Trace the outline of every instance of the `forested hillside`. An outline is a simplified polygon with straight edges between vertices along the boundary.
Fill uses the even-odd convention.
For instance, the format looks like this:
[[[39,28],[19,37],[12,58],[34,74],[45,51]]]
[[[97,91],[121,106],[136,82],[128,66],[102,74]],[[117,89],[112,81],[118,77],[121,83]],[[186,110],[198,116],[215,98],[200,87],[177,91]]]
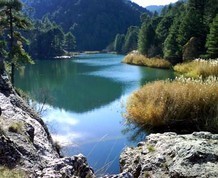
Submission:
[[[173,63],[181,62],[181,61],[194,59],[199,57],[208,58],[217,58],[218,56],[218,6],[217,0],[189,0],[185,2],[179,1],[174,4],[169,5],[164,7],[159,16],[156,12],[153,16],[148,16],[144,14],[141,18],[142,18],[142,24],[140,27],[138,34],[138,47],[134,47],[142,54],[150,58],[153,57],[162,57],[168,60]],[[114,43],[114,49],[119,52],[119,49],[116,49],[118,43],[120,44],[120,48],[125,49],[126,40],[121,41],[115,38]],[[128,33],[124,35],[127,40]],[[137,41],[135,38],[133,42]]]
[[[143,13],[151,14],[147,10],[135,4],[128,0],[61,0],[34,0],[36,1],[28,0],[23,0],[24,3],[28,4],[28,6],[32,8],[31,16],[37,19],[44,19],[46,15],[50,21],[53,21],[62,27],[65,32],[69,31],[76,37],[77,45],[77,50],[101,50],[105,48],[110,42],[112,42],[117,33],[126,33],[129,26],[134,25],[140,25],[140,15]]]

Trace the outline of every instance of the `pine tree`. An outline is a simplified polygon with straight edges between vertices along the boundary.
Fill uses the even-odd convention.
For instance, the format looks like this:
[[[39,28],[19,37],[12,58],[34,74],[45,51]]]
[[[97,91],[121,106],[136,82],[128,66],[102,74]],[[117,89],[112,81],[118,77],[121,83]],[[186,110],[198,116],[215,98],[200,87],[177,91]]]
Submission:
[[[210,28],[210,32],[207,36],[206,44],[207,52],[208,57],[213,58],[217,58],[218,56],[218,14],[217,14],[213,21],[213,23],[212,23]]]
[[[123,34],[117,34],[114,41],[114,50],[119,53],[122,53],[122,49],[125,39],[125,35]]]
[[[171,27],[170,28],[169,34],[165,40],[164,43],[164,50],[163,48],[164,58],[165,58],[169,60],[173,63],[175,63],[179,61],[182,57],[181,54],[181,50],[178,44],[177,38],[178,36],[178,28],[180,23],[179,19],[174,19],[174,21]]]
[[[143,24],[139,32],[138,47],[139,52],[142,54],[147,55],[150,47],[154,44],[155,38],[155,32],[151,24],[143,23]]]
[[[139,27],[134,26],[130,26],[128,29],[127,33],[125,37],[125,40],[124,45],[122,49],[123,53],[125,53],[129,52],[133,50],[136,50],[137,48],[138,42],[137,44],[138,40]]]
[[[9,48],[9,53],[8,57],[10,61],[11,65],[11,78],[12,86],[14,83],[14,75],[15,67],[19,67],[19,66],[28,62],[32,63],[33,62],[29,55],[27,54],[23,48],[23,44],[29,42],[21,35],[20,31],[29,28],[31,25],[30,21],[25,18],[21,11],[22,11],[22,3],[18,0],[9,0],[11,1],[5,0],[1,0],[0,3],[1,13],[0,11],[1,18],[0,19],[1,23],[6,35],[9,36],[8,44]]]
[[[76,40],[72,33],[71,32],[67,32],[69,33],[65,34],[65,45],[64,43],[65,50],[68,50],[66,51],[71,52],[75,49],[76,45]]]

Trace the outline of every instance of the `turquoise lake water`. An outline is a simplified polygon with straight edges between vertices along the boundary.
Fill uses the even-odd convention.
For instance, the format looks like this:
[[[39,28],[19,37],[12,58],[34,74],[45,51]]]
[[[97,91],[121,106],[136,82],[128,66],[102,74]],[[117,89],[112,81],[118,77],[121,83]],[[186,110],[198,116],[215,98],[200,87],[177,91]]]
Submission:
[[[34,65],[26,65],[25,74],[16,74],[15,85],[31,95],[37,102],[36,106],[40,106],[40,103],[46,103],[43,107],[42,117],[48,126],[53,138],[61,143],[62,147],[62,153],[67,156],[71,156],[80,153],[84,154],[87,158],[89,163],[94,169],[97,174],[111,174],[119,172],[119,153],[127,146],[133,146],[139,141],[145,137],[146,133],[139,134],[136,140],[129,140],[137,132],[131,129],[125,123],[123,116],[125,112],[125,105],[127,97],[135,90],[147,82],[174,77],[173,72],[169,70],[154,69],[150,68],[128,65],[121,62],[124,56],[112,54],[83,54],[71,59],[63,60],[37,60]]]

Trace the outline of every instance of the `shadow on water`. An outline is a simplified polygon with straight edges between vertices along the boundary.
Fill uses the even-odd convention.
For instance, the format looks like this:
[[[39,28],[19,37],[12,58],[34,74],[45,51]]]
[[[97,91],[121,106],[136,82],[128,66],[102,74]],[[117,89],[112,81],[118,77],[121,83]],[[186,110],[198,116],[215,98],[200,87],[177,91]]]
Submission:
[[[99,66],[92,66],[91,68],[85,65],[81,64],[76,64],[71,61],[60,61],[56,60],[52,61],[47,61],[37,61],[35,65],[27,66],[25,73],[25,82],[23,77],[16,77],[16,86],[17,86],[30,93],[31,97],[32,96],[36,98],[33,98],[39,102],[44,102],[38,97],[36,97],[36,93],[43,90],[41,89],[46,89],[53,100],[47,101],[47,104],[51,105],[55,107],[62,108],[78,113],[86,112],[103,106],[108,104],[121,96],[122,92],[122,85],[119,83],[108,78],[101,77],[99,76],[87,75],[87,73],[98,70]]]

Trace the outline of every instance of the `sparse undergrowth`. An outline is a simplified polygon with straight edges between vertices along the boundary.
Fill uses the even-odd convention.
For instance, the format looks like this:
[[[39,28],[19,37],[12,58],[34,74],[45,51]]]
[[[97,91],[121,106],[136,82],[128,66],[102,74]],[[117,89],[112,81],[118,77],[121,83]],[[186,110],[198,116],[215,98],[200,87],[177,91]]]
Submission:
[[[155,68],[170,69],[172,66],[170,62],[166,60],[157,58],[148,58],[145,56],[141,54],[137,53],[132,53],[128,54],[124,59],[123,62],[129,64],[139,65],[144,66]]]
[[[179,132],[183,130],[191,131],[196,130],[205,130],[218,133],[218,79],[215,77],[211,77],[204,81],[200,79],[199,80],[180,78],[178,78],[173,81],[168,80],[166,81],[158,81],[151,83],[147,84],[137,91],[132,94],[128,100],[127,105],[127,112],[126,116],[128,120],[132,121],[149,129],[157,131],[163,130],[163,131],[167,130]]]
[[[27,177],[24,171],[16,169],[10,169],[6,167],[0,167],[0,178],[22,178]]]
[[[197,59],[190,62],[179,64],[178,63],[175,67],[174,65],[174,70],[179,73],[187,77],[192,77],[197,78],[197,77],[201,76],[204,78],[205,78],[209,76],[214,76],[218,77],[218,59],[213,59],[207,60],[201,59]]]

